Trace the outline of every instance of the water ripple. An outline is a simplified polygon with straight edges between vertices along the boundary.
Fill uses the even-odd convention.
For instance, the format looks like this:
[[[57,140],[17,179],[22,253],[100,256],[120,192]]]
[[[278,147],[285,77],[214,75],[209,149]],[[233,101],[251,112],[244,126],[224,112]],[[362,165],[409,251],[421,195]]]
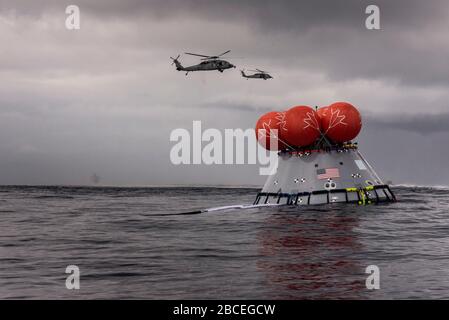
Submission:
[[[449,298],[449,188],[402,186],[394,188],[400,202],[388,205],[364,206],[331,205],[304,207],[275,207],[223,212],[214,212],[189,216],[161,216],[167,214],[232,204],[251,203],[258,190],[249,188],[144,188],[32,186],[0,186],[0,298],[77,298],[85,299],[120,298],[181,299],[219,298],[240,299],[360,299]],[[81,270],[81,290],[76,293],[65,288],[65,267],[76,264]],[[365,288],[365,267],[374,264],[380,267],[381,273],[381,290],[370,291]]]

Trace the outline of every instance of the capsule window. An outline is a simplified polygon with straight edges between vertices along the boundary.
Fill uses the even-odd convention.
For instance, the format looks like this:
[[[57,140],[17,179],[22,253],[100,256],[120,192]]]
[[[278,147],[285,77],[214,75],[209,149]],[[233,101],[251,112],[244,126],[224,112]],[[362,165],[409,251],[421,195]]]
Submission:
[[[348,202],[352,202],[360,200],[359,199],[359,197],[357,192],[347,192],[348,198]]]
[[[328,195],[326,194],[312,194],[310,200],[310,204],[327,204],[328,202]]]
[[[335,192],[330,194],[330,202],[333,203],[342,202],[346,202],[346,197],[345,192]]]

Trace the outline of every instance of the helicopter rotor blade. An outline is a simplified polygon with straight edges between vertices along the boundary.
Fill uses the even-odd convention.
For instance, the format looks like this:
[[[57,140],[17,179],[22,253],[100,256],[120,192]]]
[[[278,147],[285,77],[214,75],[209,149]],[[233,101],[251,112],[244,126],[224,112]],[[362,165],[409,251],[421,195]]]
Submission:
[[[210,58],[210,56],[209,56],[198,54],[185,52],[185,54],[196,56],[208,58]]]
[[[230,52],[232,50],[227,50],[227,51],[219,55],[213,56],[208,56],[200,60],[211,60],[218,59],[222,56]]]
[[[227,51],[219,55],[210,56],[199,54],[186,52],[184,53],[189,55],[201,57],[203,58],[200,60],[210,60],[219,59],[221,56],[226,54],[230,52],[232,50],[227,50]]]
[[[227,50],[227,51],[223,53],[218,55],[217,57],[220,57],[230,52],[232,50]]]
[[[266,74],[269,72],[258,69],[254,69],[256,70],[248,70],[248,71],[261,73]]]

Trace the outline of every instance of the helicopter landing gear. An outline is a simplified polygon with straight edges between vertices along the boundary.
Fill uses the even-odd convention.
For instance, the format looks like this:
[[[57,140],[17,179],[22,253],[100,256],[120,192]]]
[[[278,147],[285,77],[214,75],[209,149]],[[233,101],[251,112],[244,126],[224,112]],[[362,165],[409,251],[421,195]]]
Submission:
[[[218,71],[222,73],[224,71],[222,69],[218,69]]]

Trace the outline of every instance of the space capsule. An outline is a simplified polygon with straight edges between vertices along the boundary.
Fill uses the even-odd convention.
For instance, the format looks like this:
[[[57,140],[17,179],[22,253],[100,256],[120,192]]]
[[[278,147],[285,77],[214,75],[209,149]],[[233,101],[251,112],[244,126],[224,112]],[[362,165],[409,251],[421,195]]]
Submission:
[[[264,186],[255,199],[254,204],[281,204],[304,205],[339,203],[354,203],[362,205],[396,201],[396,198],[389,185],[385,184],[373,168],[358,150],[358,143],[353,141],[358,135],[362,128],[362,118],[357,108],[346,102],[337,102],[316,110],[308,106],[295,106],[283,112],[266,113],[257,121],[256,132],[260,144],[269,150],[269,144],[270,134],[262,136],[258,133],[259,129],[274,130],[277,135],[270,135],[278,143],[278,166],[274,173],[269,176]]]

